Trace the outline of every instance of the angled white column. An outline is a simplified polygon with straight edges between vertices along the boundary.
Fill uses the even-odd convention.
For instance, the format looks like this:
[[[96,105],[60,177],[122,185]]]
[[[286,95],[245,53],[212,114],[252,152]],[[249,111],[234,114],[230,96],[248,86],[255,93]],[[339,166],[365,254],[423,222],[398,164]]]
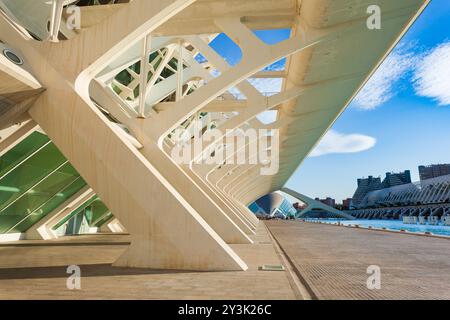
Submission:
[[[179,192],[183,194],[183,196],[211,227],[228,243],[251,243],[252,241],[245,233],[242,229],[242,225],[237,224],[235,220],[220,208],[212,198],[185,172],[162,150],[145,135],[134,121],[128,121],[124,114],[119,111],[119,107],[110,108],[112,115],[124,123],[128,124],[130,130],[137,133],[145,147],[141,148],[140,152],[168,181]],[[93,81],[90,87],[91,96],[101,105],[106,105],[111,106],[118,104],[110,98],[96,81]]]
[[[250,229],[255,230],[257,225],[259,221],[257,219],[253,214],[249,215],[248,213],[244,211],[230,198],[224,193],[220,190],[216,188],[209,182],[207,177],[208,173],[208,166],[202,165],[193,165],[192,168],[196,176],[205,184],[205,188],[209,189],[218,197],[240,217],[250,228]]]
[[[235,209],[232,204],[231,204],[219,194],[210,189],[201,178],[189,169],[186,169],[186,173],[201,187],[203,191],[207,193],[216,204],[222,208],[227,214],[239,227],[244,232],[248,235],[255,234],[255,229],[248,222],[245,217],[241,216],[243,215]]]
[[[39,43],[26,37],[26,30],[10,22],[1,12],[0,27],[3,41],[20,52],[38,80],[30,83],[38,88],[46,88],[29,112],[111,210],[131,235],[131,246],[115,265],[154,268],[212,270],[243,270],[245,265],[226,242],[247,243],[258,222],[245,206],[265,194],[281,189],[288,178],[351,100],[429,1],[425,0],[403,0],[382,8],[383,33],[366,29],[367,16],[364,10],[358,15],[350,14],[346,7],[336,7],[327,0],[278,1],[250,0],[197,1],[193,0],[135,0],[111,10],[100,6],[92,10],[84,8],[83,12],[106,12],[83,26],[90,26],[68,41]],[[277,121],[271,125],[279,131],[281,139],[279,169],[273,177],[259,174],[262,165],[245,165],[226,169],[230,176],[224,177],[218,168],[194,167],[194,160],[212,157],[217,146],[223,147],[226,135],[221,135],[203,144],[203,150],[195,153],[191,164],[181,166],[169,154],[171,144],[193,137],[172,138],[176,128],[188,128],[188,135],[197,130],[190,125],[195,118],[204,120],[201,132],[213,126],[225,131],[240,128],[261,128],[262,124],[255,122],[255,116],[267,110],[278,110]],[[208,45],[216,32],[225,32],[242,50],[242,61],[232,67]],[[259,39],[251,28],[283,26],[287,21],[292,30],[290,39],[269,46]],[[251,83],[251,78],[281,77],[283,81],[281,92],[275,95],[259,92]],[[285,71],[268,73],[264,68],[286,57]],[[118,73],[129,72],[131,82],[127,85],[120,83]],[[105,90],[113,101],[99,102],[97,93]],[[423,199],[438,195],[431,188],[423,193]],[[92,89],[93,79],[100,81],[100,89]],[[158,60],[146,62],[149,53]],[[205,121],[215,113],[214,123]],[[368,216],[383,214],[372,210]],[[403,201],[401,197],[394,197],[390,201]],[[202,62],[197,61],[197,54],[203,55]],[[346,59],[352,53],[359,59]],[[234,87],[241,93],[234,96]]]
[[[3,40],[19,48],[35,71],[35,75],[47,89],[30,110],[30,115],[43,129],[131,234],[131,246],[115,264],[121,266],[172,269],[211,270],[245,270],[247,266],[180,194],[142,155],[130,142],[124,140],[90,100],[89,93],[90,77],[108,61],[134,42],[194,1],[161,0],[157,1],[135,0],[101,23],[85,31],[74,39],[56,44],[47,43],[37,51],[34,45],[16,36],[14,30],[4,20],[0,20],[0,29],[6,30]]]
[[[142,154],[154,165],[158,168],[161,173],[164,173],[170,183],[178,190],[182,192],[183,196],[221,237],[228,243],[252,243],[252,241],[227,213],[209,196],[201,186],[184,171],[168,156],[154,144],[148,144],[145,148],[141,150]]]

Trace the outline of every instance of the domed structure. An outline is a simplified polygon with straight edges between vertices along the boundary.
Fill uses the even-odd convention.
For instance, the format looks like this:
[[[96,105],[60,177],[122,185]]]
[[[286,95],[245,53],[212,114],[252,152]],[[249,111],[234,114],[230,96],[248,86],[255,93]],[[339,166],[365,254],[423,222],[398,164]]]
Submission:
[[[295,215],[296,211],[291,203],[280,194],[275,192],[276,193],[271,193],[260,198],[253,203],[250,208],[256,215],[260,214],[272,216],[277,217],[282,217],[284,218],[291,215]]]

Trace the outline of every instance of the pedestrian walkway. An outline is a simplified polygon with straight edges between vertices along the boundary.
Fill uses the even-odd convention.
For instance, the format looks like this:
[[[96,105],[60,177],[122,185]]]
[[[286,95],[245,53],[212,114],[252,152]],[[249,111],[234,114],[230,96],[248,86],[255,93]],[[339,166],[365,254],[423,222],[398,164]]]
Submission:
[[[266,224],[277,241],[294,266],[304,284],[315,298],[320,299],[450,299],[450,240],[435,238],[322,224],[288,221],[268,221]],[[367,286],[368,277],[367,270],[369,266],[378,266],[381,270],[381,290],[369,290]]]

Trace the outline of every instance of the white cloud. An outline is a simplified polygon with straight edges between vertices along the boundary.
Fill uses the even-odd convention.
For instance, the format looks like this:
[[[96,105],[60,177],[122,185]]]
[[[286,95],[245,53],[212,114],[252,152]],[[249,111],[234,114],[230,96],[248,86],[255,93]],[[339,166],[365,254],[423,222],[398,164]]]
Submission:
[[[346,134],[340,133],[334,130],[330,130],[323,138],[317,146],[310,155],[310,157],[316,157],[328,154],[337,153],[355,153],[364,151],[370,149],[374,147],[376,143],[376,139],[370,136],[358,134]]]
[[[396,85],[398,81],[405,77],[408,72],[413,68],[418,58],[417,54],[401,48],[390,54],[356,97],[354,101],[356,107],[367,110],[374,109],[391,99],[396,94],[397,90]]]
[[[414,74],[413,81],[414,79],[414,87],[417,95],[431,98],[437,101],[439,105],[450,105],[450,41],[449,41],[438,46],[425,55],[417,64]]]
[[[417,95],[433,99],[440,105],[450,105],[450,40],[441,44],[429,51],[424,53],[422,48],[418,48],[417,43],[412,42],[408,44],[401,45],[389,55],[355,98],[352,106],[362,109],[369,110],[377,108],[388,101],[396,95],[400,90],[405,89],[398,83],[402,80],[406,80],[411,83],[412,82]],[[258,90],[266,95],[270,95],[280,91],[282,84],[282,79],[276,78],[270,79],[257,79],[253,78],[248,81]],[[283,59],[263,69],[275,71],[283,70],[285,66]],[[244,95],[239,94],[240,97]]]

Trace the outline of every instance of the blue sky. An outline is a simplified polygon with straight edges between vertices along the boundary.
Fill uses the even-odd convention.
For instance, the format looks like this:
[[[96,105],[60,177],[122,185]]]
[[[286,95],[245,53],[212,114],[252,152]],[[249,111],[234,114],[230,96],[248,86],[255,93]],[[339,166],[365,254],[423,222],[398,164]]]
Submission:
[[[450,163],[450,0],[433,0],[368,85],[341,116],[319,146],[290,179],[287,186],[312,197],[334,197],[339,201],[352,195],[356,187],[356,178],[371,175],[378,176],[390,171],[412,170],[413,180],[418,180],[417,166],[421,164]],[[240,58],[239,49],[225,36],[221,35],[211,45],[232,64],[238,63]],[[285,30],[258,33],[267,43],[273,43],[285,38],[290,34]]]

